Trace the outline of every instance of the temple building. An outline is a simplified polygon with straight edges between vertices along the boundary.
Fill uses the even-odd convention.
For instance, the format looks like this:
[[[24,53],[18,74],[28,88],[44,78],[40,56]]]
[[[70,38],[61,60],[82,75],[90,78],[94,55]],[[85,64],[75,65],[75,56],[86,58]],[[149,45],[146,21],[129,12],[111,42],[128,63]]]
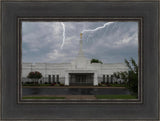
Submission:
[[[103,81],[107,81],[109,82],[113,81],[114,82],[115,80],[112,75],[113,75],[114,72],[127,71],[128,71],[128,67],[124,64],[126,63],[91,63],[89,59],[84,56],[83,47],[82,48],[83,43],[82,38],[82,32],[80,35],[80,43],[79,52],[76,58],[69,63],[34,63],[36,64],[28,63],[22,63],[22,82],[24,83],[31,80],[27,78],[28,73],[32,71],[39,71],[43,76],[39,81],[39,83],[50,83],[59,82],[64,84],[65,85],[92,85],[96,86],[97,85]]]

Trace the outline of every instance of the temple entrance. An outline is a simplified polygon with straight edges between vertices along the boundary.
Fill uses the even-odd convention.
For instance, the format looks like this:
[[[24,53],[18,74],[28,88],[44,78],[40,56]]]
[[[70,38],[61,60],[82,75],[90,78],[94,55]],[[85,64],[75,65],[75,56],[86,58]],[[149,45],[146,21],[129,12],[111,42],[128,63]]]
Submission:
[[[93,87],[93,78],[94,74],[92,73],[70,73],[69,76],[69,80],[70,84],[68,85],[75,86],[88,86],[92,85]]]

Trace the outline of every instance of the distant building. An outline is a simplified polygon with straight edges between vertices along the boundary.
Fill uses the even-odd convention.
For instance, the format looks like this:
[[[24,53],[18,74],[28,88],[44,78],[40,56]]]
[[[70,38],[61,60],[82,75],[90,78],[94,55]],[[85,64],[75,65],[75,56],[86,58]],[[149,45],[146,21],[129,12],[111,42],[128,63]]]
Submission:
[[[32,81],[27,78],[28,73],[32,71],[38,71],[42,73],[43,77],[43,78],[39,80],[39,83],[46,83],[44,82],[51,83],[58,82],[62,83],[66,85],[99,85],[97,84],[103,81],[107,82],[115,81],[113,77],[112,79],[112,75],[114,72],[127,71],[128,71],[128,67],[123,63],[102,63],[104,64],[98,63],[90,63],[90,60],[85,57],[82,48],[82,35],[81,33],[80,46],[78,55],[75,59],[69,63],[35,63],[34,65],[31,63],[22,63],[22,82],[30,81]]]

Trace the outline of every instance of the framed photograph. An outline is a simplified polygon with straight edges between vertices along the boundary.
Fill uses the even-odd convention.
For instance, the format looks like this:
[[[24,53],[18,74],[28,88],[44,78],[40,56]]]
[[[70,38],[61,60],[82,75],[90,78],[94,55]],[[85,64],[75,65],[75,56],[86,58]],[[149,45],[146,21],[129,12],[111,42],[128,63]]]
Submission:
[[[70,103],[73,102],[100,102],[137,102],[142,103],[141,80],[141,72],[137,65],[141,65],[141,58],[138,59],[138,49],[141,53],[142,18],[114,18],[110,19],[106,18],[67,18],[66,19],[60,18],[48,18],[44,19],[30,18],[19,18],[19,38],[20,44],[19,48],[22,48],[19,60],[21,67],[20,66],[19,91],[19,103],[28,101],[30,102],[39,99],[53,99],[48,102],[60,102],[60,100],[66,103],[66,101]],[[73,31],[77,31],[77,33],[73,35]],[[41,102],[47,100],[38,100]],[[40,35],[45,38],[41,39]],[[128,48],[127,53],[126,52],[126,48]],[[122,39],[119,39],[120,35]],[[113,33],[115,33],[113,37]],[[94,29],[87,29],[92,28]]]
[[[2,115],[1,119],[6,120],[10,119],[17,120],[106,120],[159,120],[159,68],[159,46],[158,27],[159,23],[158,18],[159,6],[159,1],[138,1],[134,2],[128,1],[71,1],[9,1],[1,1],[2,13],[2,36],[1,53],[2,57],[1,84],[2,89],[1,96],[1,103]]]

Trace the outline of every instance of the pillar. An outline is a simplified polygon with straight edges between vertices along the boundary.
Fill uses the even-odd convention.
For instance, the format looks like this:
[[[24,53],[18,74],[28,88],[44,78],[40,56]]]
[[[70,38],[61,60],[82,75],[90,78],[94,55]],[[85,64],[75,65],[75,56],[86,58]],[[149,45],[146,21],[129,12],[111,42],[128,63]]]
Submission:
[[[93,85],[96,86],[98,85],[98,82],[97,73],[94,73],[94,81]]]
[[[69,74],[67,72],[65,75],[65,85],[68,86],[69,86]]]

